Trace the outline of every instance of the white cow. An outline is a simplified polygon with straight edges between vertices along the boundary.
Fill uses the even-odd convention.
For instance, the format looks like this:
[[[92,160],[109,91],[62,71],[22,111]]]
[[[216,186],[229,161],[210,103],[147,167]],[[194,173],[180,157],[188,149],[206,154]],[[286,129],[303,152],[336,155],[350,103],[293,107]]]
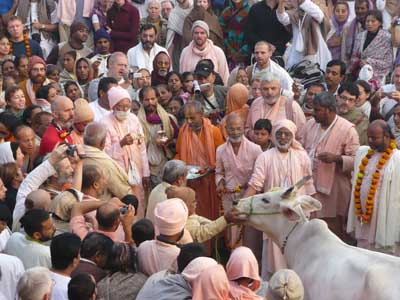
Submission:
[[[268,234],[283,249],[284,255],[290,268],[297,272],[303,282],[306,300],[400,300],[400,258],[370,251],[350,246],[343,242],[329,230],[326,223],[320,219],[307,220],[305,215],[321,209],[321,203],[310,196],[297,196],[284,190],[273,191],[240,200],[237,208],[244,213],[250,214],[249,225]]]

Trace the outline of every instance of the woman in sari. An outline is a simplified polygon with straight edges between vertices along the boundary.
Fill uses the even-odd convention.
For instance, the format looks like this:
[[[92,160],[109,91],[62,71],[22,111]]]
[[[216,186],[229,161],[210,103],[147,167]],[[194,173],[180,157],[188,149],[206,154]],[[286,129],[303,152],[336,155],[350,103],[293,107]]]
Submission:
[[[349,26],[349,16],[350,10],[348,2],[344,1],[337,1],[334,7],[334,13],[331,20],[331,29],[327,36],[327,44],[332,56],[332,59],[337,59],[341,60],[343,55],[342,54],[342,34],[345,29]]]

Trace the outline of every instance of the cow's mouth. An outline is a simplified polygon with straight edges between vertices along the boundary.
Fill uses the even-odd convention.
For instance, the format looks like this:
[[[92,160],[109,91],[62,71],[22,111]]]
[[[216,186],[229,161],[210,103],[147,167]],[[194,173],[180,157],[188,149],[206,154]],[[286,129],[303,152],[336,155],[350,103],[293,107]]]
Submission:
[[[297,213],[291,209],[289,208],[284,208],[282,211],[282,213],[285,217],[291,221],[298,221],[299,219],[299,217]]]

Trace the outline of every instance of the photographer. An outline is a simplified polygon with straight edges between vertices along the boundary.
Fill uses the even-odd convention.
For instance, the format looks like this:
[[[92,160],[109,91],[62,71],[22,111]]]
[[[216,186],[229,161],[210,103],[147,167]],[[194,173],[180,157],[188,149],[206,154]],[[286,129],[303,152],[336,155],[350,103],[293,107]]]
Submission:
[[[85,201],[74,204],[71,214],[70,229],[73,233],[77,234],[83,240],[89,232],[94,231],[99,232],[109,237],[115,242],[125,242],[131,244],[133,244],[131,229],[135,219],[135,208],[131,205],[127,206],[117,198],[113,198],[109,201]],[[84,214],[88,213],[95,210],[96,210],[96,219],[98,224],[98,228],[89,229],[86,224]],[[124,233],[124,239],[121,239],[118,231],[121,225]]]
[[[196,80],[198,84],[194,83],[195,100],[200,102],[202,105],[204,110],[205,116],[209,118],[214,125],[218,124],[222,118],[224,114],[225,104],[225,100],[227,92],[227,88],[219,85],[214,85],[216,77],[213,66],[209,64],[203,62],[198,64],[194,72]]]

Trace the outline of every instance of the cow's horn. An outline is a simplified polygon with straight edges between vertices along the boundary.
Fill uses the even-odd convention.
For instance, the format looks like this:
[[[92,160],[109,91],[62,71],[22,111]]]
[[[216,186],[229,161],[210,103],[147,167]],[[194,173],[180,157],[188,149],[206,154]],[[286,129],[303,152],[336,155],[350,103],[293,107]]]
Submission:
[[[298,189],[302,187],[307,181],[311,179],[311,175],[309,175],[304,177],[292,186],[287,189],[282,195],[282,199],[283,197],[285,199],[290,197],[293,191]]]

